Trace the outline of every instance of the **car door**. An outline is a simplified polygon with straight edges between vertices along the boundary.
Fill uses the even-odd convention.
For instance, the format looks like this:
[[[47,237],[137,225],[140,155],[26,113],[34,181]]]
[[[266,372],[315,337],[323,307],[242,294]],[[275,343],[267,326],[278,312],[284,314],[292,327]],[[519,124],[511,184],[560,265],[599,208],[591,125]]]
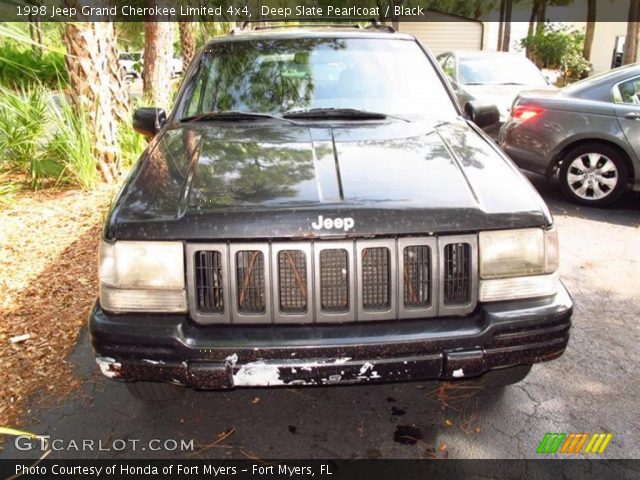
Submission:
[[[623,81],[617,84],[613,88],[613,96],[615,104],[615,111],[620,127],[636,156],[636,162],[640,155],[640,75]]]

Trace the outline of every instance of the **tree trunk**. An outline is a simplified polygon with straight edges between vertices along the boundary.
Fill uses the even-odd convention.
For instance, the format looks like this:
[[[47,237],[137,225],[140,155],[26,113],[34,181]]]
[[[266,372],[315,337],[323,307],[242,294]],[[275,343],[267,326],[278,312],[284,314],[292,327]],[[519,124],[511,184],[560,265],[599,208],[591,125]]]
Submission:
[[[143,81],[143,90],[145,99],[150,105],[161,108],[169,109],[171,101],[171,87],[173,48],[173,22],[161,22],[145,21],[145,39]],[[146,0],[145,6],[150,7],[155,4],[162,6],[160,2],[153,2]]]
[[[504,22],[505,22],[503,42],[502,51],[508,52],[510,51],[511,35],[511,24],[512,14],[513,0],[506,0],[506,5]]]
[[[32,50],[36,55],[42,56],[44,52],[44,48],[42,36],[41,16],[37,15],[29,14],[29,28],[30,38],[32,42]]]
[[[196,46],[196,41],[191,22],[179,22],[180,39],[182,48],[183,68],[185,72],[192,60],[195,54]]]
[[[634,63],[636,62],[638,41],[638,18],[640,11],[640,0],[630,0],[628,15],[627,32],[623,56],[623,65]]]
[[[546,9],[548,0],[538,0],[538,8],[536,33],[540,34],[544,33],[544,29],[546,21]]]
[[[538,5],[539,7],[538,0],[534,0],[532,4],[532,8],[530,16],[527,37],[529,38],[533,36],[535,31],[535,26],[538,14]],[[526,54],[527,58],[531,59],[532,55],[528,48],[526,50]]]
[[[506,0],[500,0],[499,26],[497,46],[497,51],[503,51],[503,43],[505,23],[505,6]]]
[[[112,182],[117,179],[121,169],[121,157],[118,147],[117,131],[119,118],[128,120],[126,113],[126,98],[122,89],[122,81],[117,63],[117,56],[114,26],[112,22],[70,22],[65,25],[64,40],[67,51],[65,59],[69,77],[69,96],[77,112],[87,115],[91,130],[90,135],[99,170],[105,181]]]
[[[587,21],[583,53],[583,57],[588,61],[590,60],[592,48],[596,25],[596,18],[597,10],[596,0],[588,0],[588,4]]]

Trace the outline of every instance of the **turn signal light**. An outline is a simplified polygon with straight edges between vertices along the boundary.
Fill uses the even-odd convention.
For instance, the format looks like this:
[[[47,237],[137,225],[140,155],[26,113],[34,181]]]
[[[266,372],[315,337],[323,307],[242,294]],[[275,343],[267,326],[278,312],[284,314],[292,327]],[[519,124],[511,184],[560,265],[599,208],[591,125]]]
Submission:
[[[540,108],[534,107],[521,106],[513,109],[511,116],[515,119],[521,122],[525,122],[530,120],[536,117],[541,114],[544,110]]]

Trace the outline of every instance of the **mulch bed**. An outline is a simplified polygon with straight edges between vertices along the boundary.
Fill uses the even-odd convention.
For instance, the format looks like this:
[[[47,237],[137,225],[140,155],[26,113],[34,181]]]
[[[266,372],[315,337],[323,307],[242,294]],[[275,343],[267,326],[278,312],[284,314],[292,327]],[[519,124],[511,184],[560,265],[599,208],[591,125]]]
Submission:
[[[18,427],[27,398],[38,392],[38,402],[63,398],[76,389],[79,383],[65,357],[75,344],[80,330],[97,295],[97,249],[103,222],[110,203],[116,192],[113,186],[101,185],[92,191],[62,190],[17,193],[0,211],[0,369],[3,379],[3,387],[0,391],[0,426]]]

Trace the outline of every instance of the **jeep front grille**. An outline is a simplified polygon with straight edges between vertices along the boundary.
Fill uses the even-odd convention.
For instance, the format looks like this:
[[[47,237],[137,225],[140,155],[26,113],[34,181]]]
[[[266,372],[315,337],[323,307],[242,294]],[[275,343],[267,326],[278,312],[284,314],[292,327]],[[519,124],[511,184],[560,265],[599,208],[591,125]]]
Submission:
[[[382,248],[368,248],[363,250],[361,257],[362,272],[361,289],[362,301],[364,309],[379,310],[387,310],[390,306],[390,298],[391,294],[390,287],[390,253],[388,248],[380,247]]]
[[[261,251],[240,251],[236,253],[236,270],[237,300],[238,312],[245,313],[265,313],[265,299],[266,295],[265,286],[265,272],[264,257]]]
[[[320,275],[320,286],[321,310],[325,312],[343,312],[349,309],[349,275],[350,277],[348,257],[349,253],[346,249],[326,249],[321,252],[319,269]]]
[[[385,320],[463,315],[473,311],[477,301],[477,237],[473,235],[432,237],[345,241],[312,241],[271,243],[187,244],[187,267],[190,314],[198,323],[318,323]]]
[[[277,272],[278,276],[279,302],[279,308],[284,313],[304,313],[307,309],[307,261],[305,253],[299,250],[283,250],[278,253],[278,268]]]
[[[217,251],[196,251],[195,256],[196,286],[196,298],[198,311],[204,313],[219,313],[223,312],[224,306],[222,280],[222,266],[221,253]]]
[[[432,267],[431,256],[431,250],[429,246],[410,246],[404,248],[402,253],[404,262],[404,267],[402,272],[403,278],[403,301],[405,306],[410,307],[425,307],[431,305],[431,271]]]
[[[466,243],[446,244],[444,251],[444,301],[445,305],[462,305],[466,304],[470,301],[471,291],[471,268],[470,245]]]

